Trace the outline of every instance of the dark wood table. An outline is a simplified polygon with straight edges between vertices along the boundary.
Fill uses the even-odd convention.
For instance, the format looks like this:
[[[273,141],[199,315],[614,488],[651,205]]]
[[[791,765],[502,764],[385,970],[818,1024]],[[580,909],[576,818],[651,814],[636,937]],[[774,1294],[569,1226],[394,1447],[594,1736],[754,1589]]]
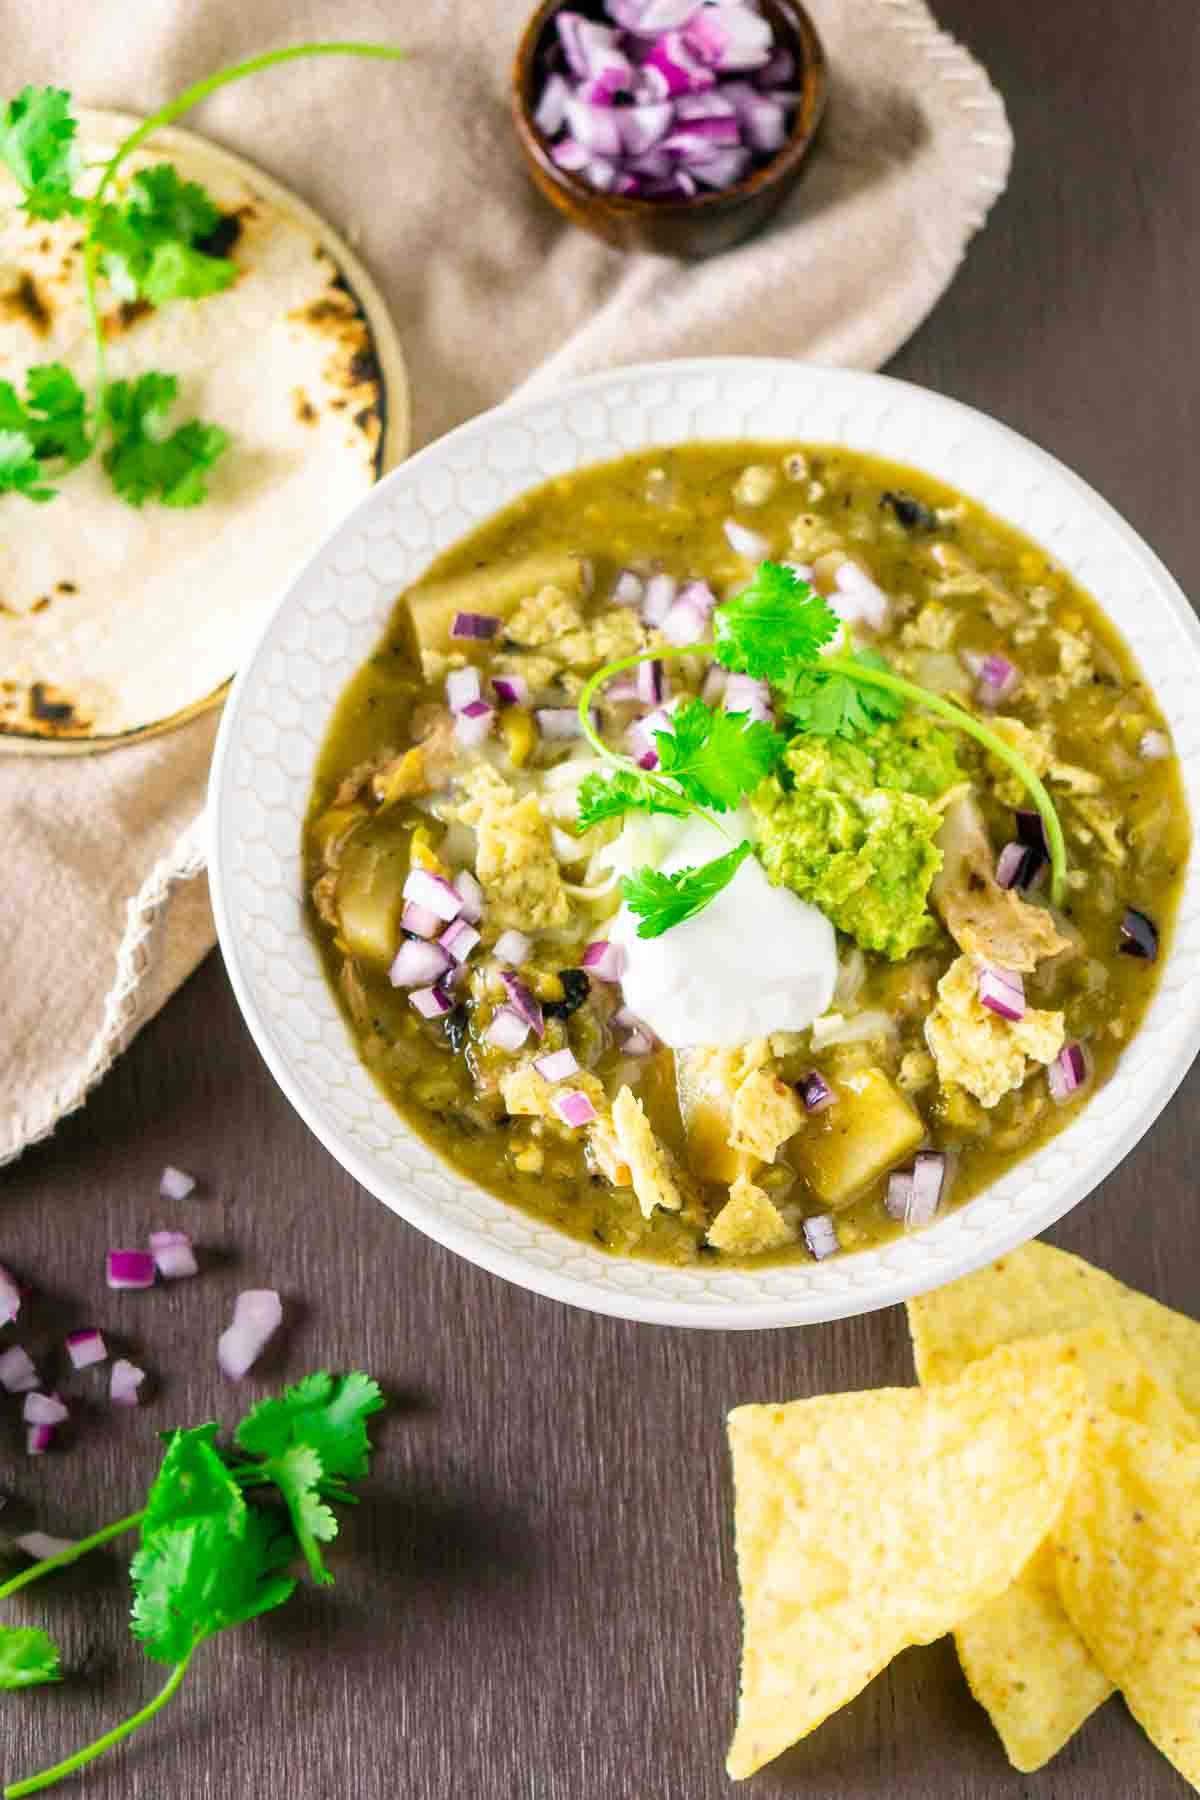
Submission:
[[[155,1462],[154,1429],[237,1416],[237,1396],[217,1375],[213,1347],[240,1286],[277,1285],[287,1300],[287,1333],[260,1369],[271,1382],[321,1365],[370,1368],[393,1394],[369,1495],[334,1551],[339,1583],[205,1649],[171,1712],[78,1786],[96,1800],[578,1800],[722,1800],[739,1639],[722,1418],[733,1403],[912,1380],[901,1309],[814,1329],[743,1335],[675,1332],[572,1312],[477,1271],[397,1221],[334,1164],[279,1095],[250,1042],[214,955],[132,1048],[84,1111],[2,1177],[0,1251],[39,1291],[29,1310],[37,1345],[89,1319],[156,1375],[154,1396],[133,1415],[81,1417],[73,1451],[27,1464],[14,1425],[4,1424],[5,1525],[77,1536],[134,1505]],[[1200,515],[1193,458],[1200,419],[1200,17],[1190,0],[1134,8],[1115,0],[940,0],[941,17],[983,57],[1010,104],[1019,147],[1012,185],[946,299],[893,366],[896,373],[975,403],[1056,452],[1116,503],[1186,584],[1200,579]],[[1138,1800],[1188,1791],[1113,1699],[1041,1775],[1014,1774],[945,1642],[905,1654],[851,1706],[756,1780],[758,1795],[855,1800]],[[64,1687],[4,1698],[0,1761],[7,1780],[34,1770],[137,1709],[159,1682],[126,1635],[124,1560],[108,1551],[33,1591],[11,1616],[48,1622],[74,1671]],[[1195,1184],[1200,1073],[1194,1071],[1147,1141],[1051,1237],[1174,1306],[1200,1313]],[[150,1294],[106,1295],[100,1281],[103,1253],[161,1223],[187,1223],[207,1250],[205,1278]],[[203,1173],[204,1191],[181,1207],[158,1204],[156,1178],[166,1160]]]

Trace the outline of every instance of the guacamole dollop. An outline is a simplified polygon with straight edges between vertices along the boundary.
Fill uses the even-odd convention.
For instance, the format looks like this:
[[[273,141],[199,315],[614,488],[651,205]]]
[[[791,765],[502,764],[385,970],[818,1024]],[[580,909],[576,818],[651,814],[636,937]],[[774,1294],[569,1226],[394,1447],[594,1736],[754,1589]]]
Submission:
[[[928,890],[943,860],[935,842],[943,817],[934,801],[967,777],[957,760],[955,735],[916,714],[882,724],[870,738],[854,742],[800,736],[791,742],[780,768],[762,783],[751,800],[758,831],[757,853],[772,882],[787,886],[822,910],[835,926],[866,948],[898,961],[934,938],[938,927],[927,906]]]

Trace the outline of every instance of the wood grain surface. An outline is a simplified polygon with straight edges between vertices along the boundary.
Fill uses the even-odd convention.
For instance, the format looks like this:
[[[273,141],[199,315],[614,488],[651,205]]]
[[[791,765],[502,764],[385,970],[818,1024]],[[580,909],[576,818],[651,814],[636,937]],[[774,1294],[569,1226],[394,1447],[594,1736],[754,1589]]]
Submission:
[[[240,1021],[219,962],[212,957],[127,1054],[85,1110],[0,1179],[0,1252],[38,1290],[28,1309],[32,1347],[54,1347],[66,1327],[92,1322],[154,1373],[154,1392],[139,1412],[110,1418],[96,1372],[69,1384],[88,1395],[68,1452],[27,1463],[8,1408],[0,1425],[4,1526],[76,1536],[135,1505],[155,1460],[155,1429],[236,1415],[241,1397],[218,1379],[213,1347],[240,1286],[275,1285],[286,1296],[287,1332],[242,1391],[255,1394],[317,1365],[368,1367],[393,1394],[370,1492],[334,1552],[339,1584],[205,1649],[171,1712],[70,1790],[101,1800],[724,1800],[739,1639],[722,1417],[733,1403],[912,1380],[901,1310],[808,1330],[740,1335],[673,1332],[574,1313],[479,1272],[399,1223],[337,1168],[275,1090]],[[985,60],[1011,106],[1019,149],[1011,187],[939,310],[893,365],[896,373],[975,403],[1057,453],[1105,493],[1160,551],[1184,585],[1200,583],[1200,507],[1195,499],[1200,315],[1200,17],[1192,0],[1133,7],[1120,0],[940,0],[941,18]],[[905,1654],[851,1706],[750,1784],[761,1800],[1147,1800],[1187,1791],[1114,1699],[1040,1775],[1012,1773],[945,1642]],[[71,1675],[63,1687],[3,1698],[0,1773],[10,1780],[83,1743],[147,1699],[158,1680],[127,1637],[123,1558],[106,1552],[13,1603],[13,1619],[44,1621],[64,1643]],[[1200,1076],[1194,1071],[1147,1141],[1052,1237],[1173,1306],[1200,1313],[1195,1177]],[[186,1226],[206,1249],[204,1279],[147,1294],[106,1294],[102,1254],[160,1224]],[[202,1173],[204,1188],[183,1206],[158,1203],[156,1177],[167,1159]]]

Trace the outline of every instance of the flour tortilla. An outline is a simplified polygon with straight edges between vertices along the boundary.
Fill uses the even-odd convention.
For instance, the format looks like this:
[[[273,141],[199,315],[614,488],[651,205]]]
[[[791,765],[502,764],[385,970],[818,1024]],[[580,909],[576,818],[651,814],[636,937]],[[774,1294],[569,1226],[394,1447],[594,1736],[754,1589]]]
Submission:
[[[408,446],[407,385],[400,348],[381,298],[353,253],[310,209],[252,166],[186,131],[162,130],[123,166],[123,177],[165,159],[209,190],[237,235],[228,253],[243,271],[225,293],[152,311],[121,306],[103,283],[110,380],[158,368],[181,379],[177,420],[196,416],[224,426],[233,441],[211,473],[209,500],[194,509],[131,508],[115,494],[97,456],[54,481],[59,497],[39,507],[15,495],[0,496],[0,750],[55,754],[108,748],[169,728],[219,701],[242,656],[287,583],[316,546]],[[83,303],[79,221],[26,221],[6,171],[0,170],[0,376],[21,388],[32,363],[62,361],[91,392],[95,369]],[[88,163],[107,157],[137,121],[123,115],[83,110],[79,113],[82,155]]]

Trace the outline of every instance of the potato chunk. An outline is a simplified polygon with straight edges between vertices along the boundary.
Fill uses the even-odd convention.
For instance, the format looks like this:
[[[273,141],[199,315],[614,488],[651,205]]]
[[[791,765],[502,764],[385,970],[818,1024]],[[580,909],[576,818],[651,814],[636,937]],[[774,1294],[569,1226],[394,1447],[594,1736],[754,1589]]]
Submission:
[[[925,1125],[916,1111],[880,1069],[870,1067],[838,1077],[833,1083],[836,1103],[809,1121],[808,1129],[795,1138],[793,1158],[821,1203],[835,1208],[853,1201],[878,1178],[912,1155],[925,1136]]]

